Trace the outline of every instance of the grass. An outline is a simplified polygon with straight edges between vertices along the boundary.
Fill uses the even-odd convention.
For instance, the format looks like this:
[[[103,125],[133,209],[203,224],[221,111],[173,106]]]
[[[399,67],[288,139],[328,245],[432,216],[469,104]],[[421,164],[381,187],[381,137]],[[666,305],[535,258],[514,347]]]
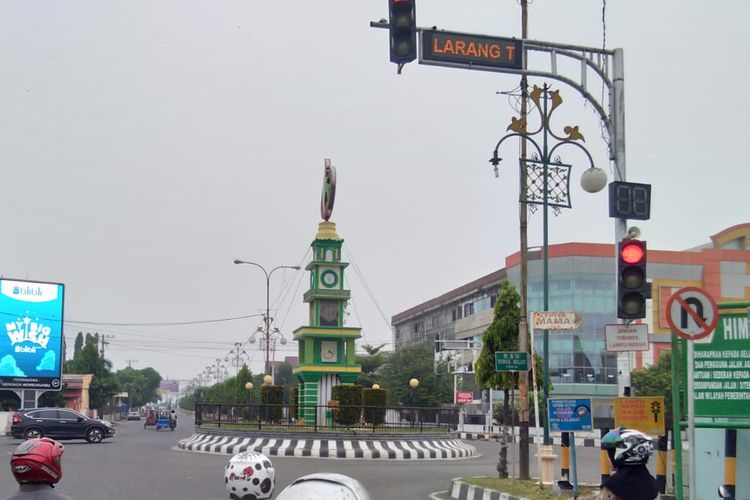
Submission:
[[[509,478],[505,479],[501,479],[489,477],[466,477],[461,479],[464,482],[487,489],[497,490],[508,494],[533,500],[559,500],[567,497],[562,497],[553,493],[551,485],[540,488],[537,482],[529,480],[522,480]],[[589,496],[597,490],[588,487],[579,487],[579,498]]]

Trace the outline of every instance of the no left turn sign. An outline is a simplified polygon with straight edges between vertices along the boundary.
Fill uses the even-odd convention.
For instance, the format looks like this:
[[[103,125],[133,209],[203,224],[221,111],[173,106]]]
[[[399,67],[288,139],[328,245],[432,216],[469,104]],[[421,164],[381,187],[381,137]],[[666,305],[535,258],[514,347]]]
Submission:
[[[689,340],[698,340],[711,334],[717,325],[718,319],[718,310],[715,300],[705,291],[696,287],[685,287],[674,293],[667,302],[667,322],[676,335]]]

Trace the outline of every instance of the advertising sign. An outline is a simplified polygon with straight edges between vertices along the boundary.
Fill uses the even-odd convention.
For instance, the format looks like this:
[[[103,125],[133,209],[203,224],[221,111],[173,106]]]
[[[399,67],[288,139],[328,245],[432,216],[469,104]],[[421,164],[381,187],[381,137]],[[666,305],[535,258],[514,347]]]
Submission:
[[[649,347],[648,334],[648,326],[645,324],[632,324],[628,325],[620,324],[609,324],[605,326],[605,351],[611,352],[648,351]]]
[[[469,404],[473,402],[473,393],[470,391],[459,391],[461,392],[456,392],[456,400],[457,404]]]
[[[4,325],[3,332],[0,336],[0,389],[61,390],[63,304],[64,284],[0,279],[0,316]]]
[[[551,431],[562,431],[567,432],[588,431],[592,431],[591,399],[548,399],[549,413],[549,423]]]
[[[574,330],[579,328],[582,323],[582,318],[578,313],[571,311],[536,311],[532,313],[532,322],[535,330]]]
[[[696,416],[737,417],[747,417],[750,413],[750,331],[748,327],[748,316],[742,312],[737,314],[721,314],[715,332],[708,338],[694,342],[693,396]]]
[[[647,397],[619,397],[615,399],[615,426],[623,426],[630,429],[635,429],[652,436],[661,436],[665,435],[665,415],[666,411],[663,396],[649,396]]]

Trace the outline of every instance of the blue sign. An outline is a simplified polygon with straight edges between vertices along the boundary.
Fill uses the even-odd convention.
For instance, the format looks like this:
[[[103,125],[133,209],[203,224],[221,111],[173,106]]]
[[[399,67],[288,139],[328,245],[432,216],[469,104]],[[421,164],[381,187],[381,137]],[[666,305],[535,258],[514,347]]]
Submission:
[[[571,432],[582,431],[592,431],[591,399],[548,399],[549,413],[549,422],[551,431],[567,431]]]
[[[2,326],[0,330],[0,389],[61,390],[63,304],[64,298],[64,284],[0,279],[0,318]]]

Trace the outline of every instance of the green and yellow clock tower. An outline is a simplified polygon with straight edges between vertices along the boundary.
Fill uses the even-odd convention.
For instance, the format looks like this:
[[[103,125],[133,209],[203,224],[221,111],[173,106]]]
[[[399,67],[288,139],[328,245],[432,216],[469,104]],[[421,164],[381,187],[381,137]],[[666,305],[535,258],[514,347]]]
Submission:
[[[292,370],[299,380],[299,401],[305,425],[315,425],[316,418],[319,424],[324,422],[324,406],[331,398],[331,388],[342,383],[353,383],[361,372],[361,367],[355,363],[355,340],[361,336],[361,328],[344,326],[350,291],[344,288],[344,272],[349,263],[341,261],[342,239],[337,235],[335,223],[330,221],[335,197],[336,172],[329,159],[325,161],[324,181],[321,202],[321,214],[323,221],[319,223],[318,232],[312,244],[312,259],[306,268],[310,273],[310,286],[304,295],[304,301],[309,304],[309,324],[294,330],[294,338],[299,344],[299,363]]]

